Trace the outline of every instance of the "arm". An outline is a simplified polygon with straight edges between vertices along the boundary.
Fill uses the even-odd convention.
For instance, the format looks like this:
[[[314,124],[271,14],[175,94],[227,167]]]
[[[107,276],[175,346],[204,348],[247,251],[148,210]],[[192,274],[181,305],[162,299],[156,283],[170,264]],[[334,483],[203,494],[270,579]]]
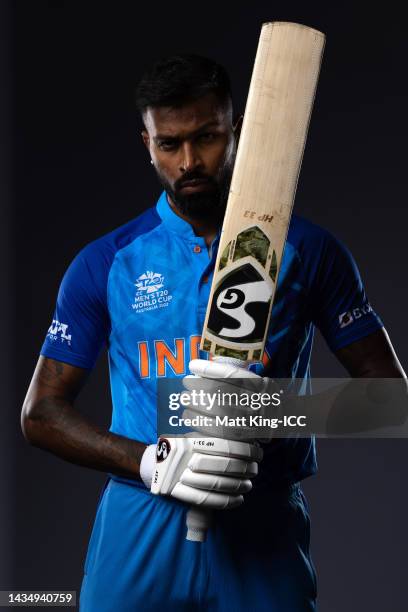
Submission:
[[[352,377],[361,378],[407,378],[405,373],[396,355],[387,332],[382,328],[375,332],[336,351],[336,356]]]
[[[349,250],[329,233],[319,230],[314,247],[304,255],[305,267],[309,281],[309,307],[313,322],[320,330],[330,349],[352,377],[351,382],[346,380],[329,391],[321,393],[319,397],[312,396],[316,406],[311,405],[310,410],[319,414],[319,430],[331,433],[356,433],[391,426],[404,425],[408,415],[407,386],[406,376],[379,317],[369,303],[358,268]],[[310,251],[315,253],[314,259],[310,259]],[[314,267],[314,260],[319,261],[318,267]]]
[[[74,402],[85,382],[88,375],[88,370],[76,367],[48,358],[40,357],[31,382],[22,410],[21,420],[23,433],[28,441],[33,445],[49,451],[66,460],[76,464],[106,472],[111,472],[132,479],[139,479],[139,465],[146,445],[128,438],[111,433],[91,423],[75,409]]]
[[[318,404],[327,433],[354,433],[375,430],[390,426],[404,426],[408,415],[408,390],[407,377],[397,357],[386,330],[382,328],[336,351],[335,355],[353,378],[350,382],[321,395],[322,401]],[[366,383],[361,379],[366,379]]]
[[[376,436],[381,428],[399,427],[395,435],[403,435],[403,429],[408,417],[408,382],[407,377],[396,355],[386,330],[381,328],[362,338],[353,342],[333,352],[352,378],[337,383],[328,389],[308,395],[288,397],[283,407],[287,414],[306,415],[310,432],[329,435],[358,435],[363,432],[376,431]]]
[[[262,457],[262,451],[253,445],[239,442],[234,444],[218,438],[212,441],[210,450],[206,449],[202,439],[174,438],[166,455],[167,460],[156,465],[156,445],[147,446],[142,443],[108,432],[85,419],[74,407],[74,402],[88,375],[88,371],[48,358],[40,357],[22,409],[22,427],[25,437],[30,443],[73,463],[133,479],[141,479],[139,468],[145,451],[148,456],[145,465],[143,482],[149,489],[154,469],[156,473],[152,493],[159,495],[169,495],[187,503],[196,504],[205,507],[221,509],[238,506],[243,503],[243,494],[251,489],[251,480],[257,473],[257,463]],[[148,474],[150,482],[145,481]]]

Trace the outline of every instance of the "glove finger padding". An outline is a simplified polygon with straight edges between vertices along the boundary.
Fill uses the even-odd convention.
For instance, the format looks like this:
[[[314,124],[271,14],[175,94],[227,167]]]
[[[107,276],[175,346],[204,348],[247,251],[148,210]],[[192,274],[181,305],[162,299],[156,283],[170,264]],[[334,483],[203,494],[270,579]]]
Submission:
[[[239,370],[236,376],[229,378],[216,377],[215,375],[210,377],[203,377],[195,375],[186,375],[182,380],[183,387],[188,391],[195,391],[197,394],[201,392],[201,398],[205,399],[205,394],[214,394],[219,391],[225,394],[229,393],[234,395],[246,392],[267,392],[272,386],[270,379],[264,378],[249,371],[250,376],[238,376],[238,374],[247,371]]]
[[[181,476],[180,482],[186,485],[200,489],[209,491],[227,493],[233,495],[237,495],[248,492],[252,489],[252,484],[250,480],[233,477],[216,476],[204,473],[198,473],[194,472],[189,469],[186,469]]]
[[[177,483],[175,486],[171,495],[179,500],[191,505],[202,506],[209,509],[218,510],[230,509],[238,507],[243,503],[244,499],[242,495],[233,496],[221,493],[217,493],[198,489],[185,485],[181,483]]]
[[[220,379],[229,378],[250,378],[259,379],[260,377],[255,373],[231,363],[224,363],[199,359],[190,360],[189,368],[193,375],[208,378]]]
[[[181,437],[179,438],[160,438],[157,445],[156,456],[156,464],[153,475],[151,490],[153,494],[170,495],[188,503],[219,509],[231,508],[241,504],[243,500],[241,494],[250,490],[252,486],[250,479],[257,474],[257,462],[262,459],[262,449],[256,445],[247,443],[215,438]]]
[[[193,472],[202,472],[212,474],[227,474],[230,476],[234,476],[252,478],[258,474],[258,463],[254,461],[245,461],[233,458],[221,457],[208,455],[204,455],[200,453],[194,453],[189,461],[188,466]]]

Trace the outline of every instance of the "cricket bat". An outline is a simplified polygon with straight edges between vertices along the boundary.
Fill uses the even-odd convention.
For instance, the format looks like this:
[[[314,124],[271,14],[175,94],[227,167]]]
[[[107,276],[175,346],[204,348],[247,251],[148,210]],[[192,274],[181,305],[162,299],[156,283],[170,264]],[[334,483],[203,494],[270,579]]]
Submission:
[[[285,22],[263,23],[254,65],[220,241],[218,254],[202,336],[201,349],[210,353],[213,358],[236,359],[245,364],[261,361],[267,337],[274,298],[295,196],[297,183],[317,84],[325,41],[324,33],[300,24]],[[195,507],[188,514],[187,524],[193,539],[204,539],[207,514]]]

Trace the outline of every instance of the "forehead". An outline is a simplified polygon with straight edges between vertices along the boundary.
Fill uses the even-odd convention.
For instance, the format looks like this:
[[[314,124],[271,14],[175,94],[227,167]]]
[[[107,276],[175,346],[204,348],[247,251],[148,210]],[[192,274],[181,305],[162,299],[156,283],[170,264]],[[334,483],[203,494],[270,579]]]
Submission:
[[[146,129],[152,137],[158,134],[176,135],[180,136],[192,132],[209,123],[213,123],[222,126],[227,126],[231,124],[231,110],[220,102],[214,94],[208,94],[196,100],[189,101],[182,105],[177,107],[166,106],[153,108],[148,108],[144,116],[144,122]]]

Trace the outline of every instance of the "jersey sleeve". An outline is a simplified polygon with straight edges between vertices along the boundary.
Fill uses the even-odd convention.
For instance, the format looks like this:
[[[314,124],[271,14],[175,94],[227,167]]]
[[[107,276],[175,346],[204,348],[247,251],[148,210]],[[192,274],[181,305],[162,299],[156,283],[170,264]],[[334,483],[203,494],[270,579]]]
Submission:
[[[73,261],[66,272],[60,286],[53,318],[41,350],[41,355],[79,367],[89,369],[93,368],[100,351],[108,337],[110,326],[106,295],[106,286],[109,269],[109,261],[92,243],[81,251]]]
[[[311,284],[311,314],[314,324],[318,327],[333,352],[383,327],[383,323],[369,303],[357,265],[348,249],[328,232],[325,232],[320,242],[320,255]]]

